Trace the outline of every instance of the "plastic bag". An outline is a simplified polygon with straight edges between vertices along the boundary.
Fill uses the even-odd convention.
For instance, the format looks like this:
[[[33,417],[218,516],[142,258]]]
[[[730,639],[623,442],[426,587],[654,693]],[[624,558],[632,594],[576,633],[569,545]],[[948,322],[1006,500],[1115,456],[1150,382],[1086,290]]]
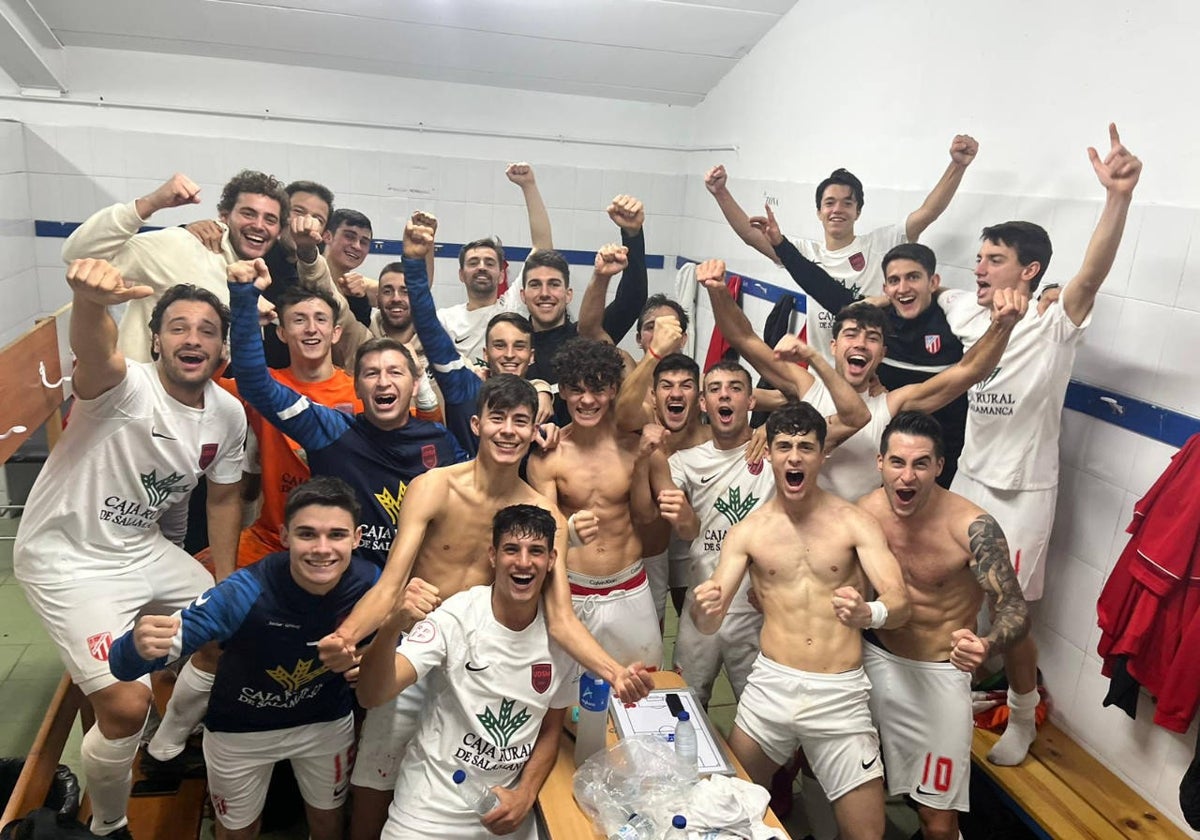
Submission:
[[[691,787],[697,783],[694,766],[689,779],[687,764],[678,759],[671,744],[653,735],[634,735],[591,757],[576,771],[573,784],[574,796],[580,807],[599,827],[605,836],[610,835],[634,812],[648,817],[659,827],[669,826],[671,819],[687,801]]]

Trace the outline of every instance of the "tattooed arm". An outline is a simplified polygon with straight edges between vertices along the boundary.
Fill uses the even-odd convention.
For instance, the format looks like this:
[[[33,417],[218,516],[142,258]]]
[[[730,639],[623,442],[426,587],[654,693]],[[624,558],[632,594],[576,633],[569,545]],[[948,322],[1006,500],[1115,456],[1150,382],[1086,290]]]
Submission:
[[[991,653],[1005,651],[1025,636],[1029,629],[1028,609],[1015,572],[1010,562],[1008,544],[1000,527],[993,517],[981,512],[970,524],[967,530],[971,558],[969,564],[990,605],[992,622],[990,632],[982,639],[969,629],[956,630],[952,635],[953,646],[950,657],[951,663],[959,669],[970,672],[979,667]]]

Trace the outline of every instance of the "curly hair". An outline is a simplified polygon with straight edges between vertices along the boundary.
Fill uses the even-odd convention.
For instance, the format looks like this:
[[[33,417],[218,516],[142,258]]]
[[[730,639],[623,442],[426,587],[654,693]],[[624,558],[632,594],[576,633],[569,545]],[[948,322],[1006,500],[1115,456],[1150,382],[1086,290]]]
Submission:
[[[238,196],[244,193],[263,195],[279,202],[281,223],[285,223],[290,215],[290,198],[282,183],[273,176],[255,170],[242,170],[224,186],[217,208],[222,215],[231,213],[237,202]]]
[[[564,343],[554,357],[552,364],[554,372],[560,386],[581,386],[590,390],[599,391],[611,386],[619,387],[624,377],[624,364],[619,351],[612,344],[576,336]]]

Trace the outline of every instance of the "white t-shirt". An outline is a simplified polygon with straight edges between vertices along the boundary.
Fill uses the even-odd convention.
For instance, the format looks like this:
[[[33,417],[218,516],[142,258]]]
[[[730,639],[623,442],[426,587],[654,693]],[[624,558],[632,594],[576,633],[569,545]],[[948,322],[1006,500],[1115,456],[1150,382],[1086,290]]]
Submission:
[[[881,486],[877,457],[882,434],[891,418],[886,392],[873,396],[866,394],[861,395],[871,414],[869,423],[840,445],[826,458],[818,478],[818,485],[848,501],[853,502]],[[803,398],[827,418],[837,413],[833,399],[823,381],[817,379]]]
[[[579,666],[549,638],[542,609],[528,628],[515,632],[498,623],[491,608],[491,586],[477,586],[452,596],[415,626],[398,648],[429,687],[422,722],[402,761],[388,822],[438,833],[429,836],[461,837],[465,826],[483,828],[454,788],[453,771],[463,769],[470,777],[490,787],[513,785],[530,756],[547,710],[567,707],[577,700]]]
[[[856,296],[872,296],[881,294],[883,286],[882,259],[891,248],[907,241],[905,219],[898,224],[888,225],[858,236],[847,246],[834,250],[827,249],[823,240],[792,239],[801,254],[822,267],[831,276],[840,282]],[[809,297],[807,301],[807,342],[818,349],[832,363],[830,347],[835,313],[830,313]]]
[[[189,495],[202,474],[215,483],[230,484],[241,478],[246,421],[240,402],[212,382],[206,384],[203,409],[187,407],[167,394],[159,380],[156,363],[128,363],[123,382],[93,400],[76,399],[65,433],[51,453],[30,494],[14,548],[14,572],[22,582],[46,585],[130,571],[161,556],[170,545],[160,532],[158,521],[165,510]]]
[[[675,452],[668,458],[672,480],[686,495],[700,522],[700,534],[691,544],[689,555],[688,587],[693,587],[710,578],[716,568],[727,531],[774,495],[775,490],[774,473],[765,461],[752,466],[745,461],[747,443],[728,450],[717,449],[713,441],[709,442]],[[745,576],[730,606],[729,613],[754,612],[747,599],[749,576]]]
[[[968,391],[969,406],[964,447],[958,470],[984,485],[1001,490],[1036,490],[1057,486],[1059,471],[1059,440],[1062,408],[1078,344],[1091,320],[1090,312],[1081,325],[1074,324],[1061,304],[1050,306],[1042,316],[1033,305],[1014,329],[997,370]],[[991,323],[990,310],[978,305],[974,293],[947,289],[938,298],[952,329],[967,349],[980,339]]]
[[[460,355],[473,362],[482,358],[487,325],[491,318],[503,312],[515,312],[527,316],[527,310],[520,295],[520,282],[510,284],[504,295],[499,298],[496,303],[469,311],[466,303],[437,309],[438,320],[454,342]]]

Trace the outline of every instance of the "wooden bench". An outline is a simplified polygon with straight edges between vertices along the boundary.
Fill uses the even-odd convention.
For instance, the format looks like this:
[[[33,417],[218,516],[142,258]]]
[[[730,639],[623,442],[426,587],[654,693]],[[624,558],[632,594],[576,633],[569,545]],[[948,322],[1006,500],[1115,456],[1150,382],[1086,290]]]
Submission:
[[[986,755],[998,739],[997,733],[975,729],[972,751],[973,763],[1002,789],[1049,838],[1059,840],[1188,840],[1186,834],[1056,726],[1047,721],[1042,727],[1027,759],[1017,767],[996,766],[987,761]]]
[[[42,424],[47,424],[47,440],[52,449],[62,430],[60,407],[64,399],[58,337],[59,324],[69,310],[68,306],[36,324],[32,330],[0,350],[0,394],[4,394],[4,410],[0,417],[1,433],[15,426],[24,426],[27,430],[0,441],[0,465],[7,461],[26,439]],[[64,673],[49,704],[22,771],[0,818],[0,828],[44,804],[66,743],[77,717],[84,731],[94,724],[94,714],[86,698]],[[131,798],[128,812],[130,828],[135,837],[156,838],[198,838],[206,792],[203,780],[185,780],[177,794]],[[156,703],[161,711],[169,697],[172,683],[168,678],[154,681]],[[84,823],[91,812],[85,794],[80,817]],[[46,381],[60,384],[53,388],[44,386],[38,364],[44,364]],[[135,766],[135,780],[141,778]]]

